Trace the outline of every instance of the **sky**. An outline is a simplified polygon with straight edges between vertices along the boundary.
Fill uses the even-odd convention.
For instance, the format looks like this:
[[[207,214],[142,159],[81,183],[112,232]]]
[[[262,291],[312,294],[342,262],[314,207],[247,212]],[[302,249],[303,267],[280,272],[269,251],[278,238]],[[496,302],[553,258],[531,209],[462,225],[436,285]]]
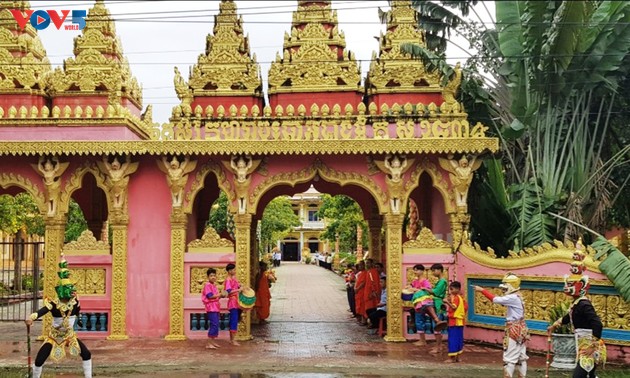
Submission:
[[[105,4],[116,21],[116,31],[122,42],[123,51],[130,64],[131,71],[143,88],[143,107],[153,103],[153,121],[161,123],[167,122],[173,107],[179,103],[173,85],[173,67],[177,66],[187,80],[189,68],[195,64],[199,55],[205,52],[206,36],[212,33],[214,16],[218,13],[219,0],[194,1],[169,0],[151,1],[106,0]],[[238,14],[243,16],[245,34],[249,35],[251,52],[256,54],[262,70],[264,91],[267,90],[266,77],[277,52],[282,53],[283,36],[285,32],[290,32],[292,14],[297,8],[297,0],[275,1],[251,0],[236,0]],[[378,8],[385,10],[389,9],[387,0],[332,0],[332,8],[338,10],[339,30],[345,33],[347,49],[353,52],[361,64],[363,75],[367,72],[373,51],[378,52],[378,43],[376,39],[386,28],[379,20]],[[52,26],[38,32],[53,67],[62,66],[64,58],[72,57],[73,40],[81,31],[59,30]],[[95,2],[83,0],[52,0],[48,1],[31,1],[31,8],[36,10],[89,9]],[[455,46],[469,47],[463,39],[455,37],[447,52],[450,62],[464,61],[468,53]],[[490,20],[486,7],[493,12],[493,2],[486,2],[485,7],[477,6],[483,20]]]

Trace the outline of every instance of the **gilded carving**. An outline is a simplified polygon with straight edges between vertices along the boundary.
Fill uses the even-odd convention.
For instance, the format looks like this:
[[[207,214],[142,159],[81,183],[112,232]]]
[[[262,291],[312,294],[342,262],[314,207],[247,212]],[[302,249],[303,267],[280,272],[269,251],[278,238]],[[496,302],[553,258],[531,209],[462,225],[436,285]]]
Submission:
[[[44,196],[40,191],[38,187],[30,180],[20,175],[11,173],[0,173],[0,187],[4,188],[8,188],[12,186],[16,186],[21,188],[31,195],[37,206],[41,214],[46,214],[48,209]]]
[[[250,271],[251,273],[250,252],[250,245],[252,214],[236,214],[234,217],[236,245],[236,264],[237,278],[242,286],[251,286]],[[252,338],[251,333],[251,322],[249,311],[242,315],[242,320],[239,324],[237,338],[239,340],[249,340]]]
[[[90,255],[95,255],[110,254],[110,247],[108,243],[104,241],[98,241],[90,230],[84,230],[77,240],[68,243],[64,245],[63,250],[64,254],[69,255],[77,254]]]
[[[51,217],[56,215],[58,210],[58,204],[60,199],[61,185],[61,177],[70,164],[66,162],[62,163],[57,156],[47,157],[41,156],[37,165],[32,165],[33,167],[42,177],[45,189],[45,195],[47,207],[47,216]]]
[[[53,95],[71,92],[94,93],[108,96],[108,105],[122,106],[122,96],[132,101],[138,108],[142,108],[142,95],[140,87],[137,81],[131,74],[128,61],[123,57],[119,39],[115,33],[114,23],[108,10],[102,1],[97,1],[89,11],[86,20],[86,24],[81,36],[75,38],[74,58],[65,59],[63,68],[58,68],[46,77],[46,87],[49,93]]]
[[[294,186],[299,183],[310,181],[317,175],[318,175],[327,181],[337,183],[343,186],[349,184],[356,185],[365,189],[373,196],[382,213],[388,198],[385,193],[375,182],[364,175],[354,172],[343,172],[337,171],[325,165],[319,160],[315,160],[314,164],[298,171],[286,172],[270,176],[257,185],[251,193],[249,199],[252,209],[256,208],[261,197],[268,191],[275,186],[284,183]]]
[[[199,295],[202,293],[204,286],[207,281],[207,275],[206,273],[208,268],[215,268],[217,273],[217,287],[221,292],[223,289],[223,285],[227,276],[227,273],[225,269],[225,265],[220,266],[190,267],[190,295]]]
[[[537,299],[532,302],[532,307],[531,318],[537,320],[549,321],[549,316],[548,312],[551,307],[556,303],[555,297],[555,293],[551,291],[545,290],[533,290],[533,297]]]
[[[219,13],[215,18],[214,35],[208,35],[205,54],[199,56],[197,64],[193,66],[189,82],[189,86],[193,96],[240,95],[248,95],[262,98],[262,81],[260,75],[260,69],[255,54],[251,58],[249,38],[244,35],[242,18],[237,15],[237,8],[234,1],[222,1],[219,5]]]
[[[403,189],[404,185],[403,175],[414,163],[415,159],[411,158],[409,159],[402,155],[395,154],[391,155],[388,154],[382,161],[378,160],[374,160],[374,162],[381,171],[387,174],[386,179],[389,201],[389,209],[394,214],[399,214],[402,208],[405,204],[406,197]]]
[[[362,92],[360,68],[353,54],[344,50],[346,44],[344,35],[338,31],[336,12],[331,9],[330,1],[314,2],[302,2],[298,3],[298,10],[293,13],[291,36],[285,35],[282,58],[278,53],[269,71],[268,78],[270,94],[293,92],[318,92],[334,90]]]
[[[438,158],[440,166],[445,170],[449,172],[449,176],[454,189],[456,206],[467,209],[467,196],[469,188],[473,178],[473,172],[481,166],[481,160],[477,160],[477,156],[473,156],[470,162],[465,155],[455,160],[452,155],[448,155],[448,159]]]
[[[426,248],[433,249],[446,248],[451,249],[451,245],[447,242],[443,240],[438,240],[433,233],[429,228],[423,227],[415,240],[409,240],[403,244],[403,249],[410,248]]]
[[[58,277],[54,274],[45,274],[48,272],[56,272],[63,245],[65,232],[66,220],[65,216],[56,215],[58,216],[46,218],[45,243],[46,248],[44,272],[44,297],[54,298],[56,294],[54,289],[57,284]],[[45,317],[43,321],[42,336],[45,337],[48,335],[52,325],[52,317]]]
[[[106,295],[106,270],[102,268],[72,268],[72,279],[77,289],[79,295]]]
[[[182,154],[202,156],[207,155],[229,155],[246,153],[254,155],[293,155],[332,154],[376,154],[399,153],[403,154],[434,153],[478,153],[498,150],[498,138],[463,139],[432,139],[382,140],[376,139],[358,140],[345,140],[340,144],[337,139],[325,140],[258,140],[227,140],[214,144],[212,150],[208,149],[206,144],[193,141],[188,142],[176,141],[118,141],[114,142],[72,141],[24,141],[14,142],[0,141],[0,156],[43,155],[87,155],[142,154],[155,155]]]
[[[256,171],[261,161],[260,159],[254,159],[249,155],[233,155],[228,163],[227,161],[222,161],[226,168],[234,174],[234,182],[238,206],[237,210],[239,214],[245,214],[247,210],[247,197],[250,185],[251,178],[251,174]]]
[[[437,166],[427,158],[424,158],[417,164],[405,186],[406,197],[417,187],[419,186],[419,180],[422,173],[425,172],[431,177],[433,186],[435,188],[440,192],[444,201],[445,209],[447,213],[454,212],[455,207],[453,202],[452,202],[448,183],[445,180]]]
[[[170,329],[169,334],[164,338],[167,340],[184,340],[184,321],[183,317],[184,311],[184,258],[186,235],[186,222],[184,214],[178,209],[174,209],[171,219],[171,260],[170,283]]]
[[[412,8],[411,1],[393,1],[391,5],[391,10],[386,13],[387,30],[384,36],[381,32],[379,39],[379,55],[373,54],[366,82],[367,91],[369,95],[384,93],[402,93],[435,92],[440,90],[440,83],[441,77],[437,71],[429,72],[422,61],[402,51],[401,45],[408,43],[426,46],[424,32],[418,28],[418,19],[417,12]]]
[[[403,215],[384,214],[386,234],[387,274],[388,279],[387,288],[388,306],[387,317],[388,333],[384,340],[398,342],[406,341],[403,335],[403,330],[402,317],[403,319],[401,294],[402,288],[402,231]]]
[[[184,208],[183,208],[186,213],[190,213],[192,210],[192,206],[194,202],[194,199],[199,191],[204,187],[204,182],[208,174],[211,172],[215,174],[219,188],[227,194],[229,201],[233,201],[235,197],[231,184],[228,180],[221,166],[216,162],[211,160],[202,166],[197,172],[194,180],[190,188],[187,192],[185,197],[186,199]]]
[[[188,244],[189,251],[192,249],[196,249],[200,251],[204,249],[221,247],[225,247],[230,249],[234,247],[234,243],[227,239],[220,237],[214,228],[208,226],[205,231],[201,239],[197,239],[192,241]]]
[[[519,269],[546,264],[552,262],[565,262],[569,264],[573,262],[572,256],[576,246],[570,241],[563,243],[559,241],[554,241],[554,246],[548,243],[544,243],[540,246],[525,249],[516,253],[511,250],[508,257],[499,259],[491,248],[486,251],[481,249],[477,243],[473,243],[469,240],[465,239],[460,245],[459,250],[464,256],[481,265],[504,270]],[[594,260],[595,251],[589,245],[586,248],[587,257],[585,259],[585,263],[589,271],[600,272],[598,268],[599,262]]]
[[[7,93],[42,93],[44,77],[51,71],[50,61],[46,56],[46,52],[36,30],[28,22],[24,29],[20,28],[10,12],[11,9],[19,9],[23,13],[30,8],[27,2],[2,2],[6,4],[0,8],[0,20],[2,20],[0,28],[0,92]]]
[[[607,328],[630,330],[630,305],[619,296],[608,296],[605,304],[606,308],[605,316]],[[594,305],[598,314],[602,315],[601,307]]]
[[[157,163],[159,169],[166,174],[166,179],[172,195],[172,204],[173,208],[181,208],[183,204],[183,192],[188,180],[188,174],[196,168],[197,161],[195,160],[191,161],[189,155],[185,155],[181,162],[177,156],[173,155],[172,159],[168,161],[167,156],[163,156]]]
[[[134,173],[137,169],[139,164],[138,162],[132,163],[130,155],[126,155],[125,160],[121,163],[119,160],[118,156],[114,156],[113,161],[110,163],[108,156],[103,156],[102,161],[95,161],[102,174],[105,176],[105,184],[108,189],[112,203],[114,209],[122,209],[126,202],[128,184],[130,175]]]
[[[112,284],[111,307],[111,331],[108,340],[126,340],[128,337],[126,333],[126,329],[127,274],[127,227],[128,221],[125,217],[121,217],[112,224]]]

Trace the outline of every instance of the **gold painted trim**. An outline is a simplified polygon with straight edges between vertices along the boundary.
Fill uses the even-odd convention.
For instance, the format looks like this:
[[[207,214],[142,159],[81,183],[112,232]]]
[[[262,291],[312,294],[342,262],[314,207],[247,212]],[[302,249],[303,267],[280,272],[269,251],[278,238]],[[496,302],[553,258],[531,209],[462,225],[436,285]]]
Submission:
[[[204,183],[208,174],[213,173],[217,179],[218,187],[227,194],[230,203],[236,199],[231,183],[229,182],[221,165],[214,161],[207,161],[198,171],[195,176],[195,178],[190,188],[185,195],[185,206],[183,207],[183,211],[188,214],[192,213],[192,208],[196,198],[196,196],[204,187]]]
[[[318,175],[327,182],[337,183],[342,186],[349,185],[355,185],[364,189],[372,195],[379,208],[379,212],[383,213],[385,208],[387,208],[387,194],[372,180],[368,176],[352,172],[343,172],[335,170],[327,166],[319,160],[317,158],[312,164],[298,171],[288,172],[284,172],[267,178],[256,186],[249,197],[249,202],[252,206],[248,207],[249,211],[255,211],[263,195],[274,187],[287,184],[293,186],[302,183],[310,181]]]
[[[63,253],[66,255],[75,255],[79,256],[84,255],[110,255],[110,248],[108,242],[98,241],[90,230],[84,230],[77,240],[65,244],[63,248]]]
[[[442,196],[446,213],[452,213],[456,211],[453,193],[449,187],[449,183],[445,180],[441,170],[434,162],[430,161],[428,157],[426,157],[418,162],[415,169],[413,171],[410,178],[405,187],[405,197],[408,198],[412,191],[420,186],[420,177],[422,173],[426,173],[430,176],[433,186]]]
[[[562,276],[558,277],[548,276],[543,276],[521,275],[519,273],[518,277],[523,281],[553,282],[558,283],[564,284],[564,279]],[[467,284],[467,278],[480,279],[492,279],[501,281],[505,275],[501,274],[465,274]],[[610,281],[606,280],[589,279],[589,283],[593,286],[607,286],[612,287],[614,286]]]
[[[22,176],[18,174],[10,173],[2,173],[0,176],[0,187],[6,189],[10,187],[15,186],[20,188],[26,191],[32,197],[38,208],[41,214],[46,214],[48,210],[44,194],[31,180]]]
[[[563,262],[569,264],[573,262],[572,256],[575,248],[565,246],[561,243],[557,242],[555,247],[547,243],[546,245],[534,248],[538,253],[525,256],[520,256],[505,258],[497,258],[492,250],[487,252],[480,249],[477,244],[471,245],[470,241],[466,241],[460,245],[459,252],[472,261],[478,264],[488,267],[505,270],[512,270],[528,268],[554,262]],[[585,257],[585,264],[589,271],[600,273],[598,261],[594,261],[590,255]]]
[[[402,154],[421,153],[472,153],[493,152],[498,150],[498,138],[427,138],[423,139],[379,139],[323,140],[268,140],[264,141],[246,140],[194,141],[47,141],[0,141],[0,155],[20,156],[39,155],[90,155],[94,156],[111,154],[154,155],[182,154],[195,155],[228,155],[239,154],[282,155],[343,154],[362,155],[396,153]]]

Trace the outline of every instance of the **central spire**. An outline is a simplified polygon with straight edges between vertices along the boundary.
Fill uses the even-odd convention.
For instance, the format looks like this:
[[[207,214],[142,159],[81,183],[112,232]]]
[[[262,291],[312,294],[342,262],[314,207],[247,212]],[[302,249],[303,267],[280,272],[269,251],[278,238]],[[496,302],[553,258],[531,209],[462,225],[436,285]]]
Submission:
[[[243,36],[243,19],[237,15],[237,5],[231,0],[221,0],[219,14],[215,16],[214,35],[207,36],[206,53],[199,56],[198,62],[193,68],[189,83],[193,91],[193,96],[235,96],[240,95],[262,97],[262,81],[259,74],[259,69],[255,55],[251,58],[248,36]]]
[[[331,1],[318,0],[320,1],[298,1],[298,9],[293,14],[291,34],[285,33],[282,57],[279,53],[269,72],[269,89],[270,101],[274,106],[273,96],[278,94],[299,93],[344,92],[362,93],[360,69],[352,53],[345,51],[346,44],[344,34],[339,32],[338,25],[337,12],[331,9]],[[356,99],[346,101],[356,103]]]

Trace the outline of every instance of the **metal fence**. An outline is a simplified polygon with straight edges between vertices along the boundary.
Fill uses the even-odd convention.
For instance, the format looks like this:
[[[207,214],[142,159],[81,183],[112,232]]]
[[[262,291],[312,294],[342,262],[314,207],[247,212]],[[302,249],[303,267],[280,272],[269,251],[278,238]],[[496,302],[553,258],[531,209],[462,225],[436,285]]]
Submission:
[[[17,321],[24,320],[27,315],[39,309],[43,290],[43,272],[41,268],[44,256],[44,243],[40,241],[34,241],[30,238],[27,240],[17,237],[9,241],[0,241],[0,321]]]

